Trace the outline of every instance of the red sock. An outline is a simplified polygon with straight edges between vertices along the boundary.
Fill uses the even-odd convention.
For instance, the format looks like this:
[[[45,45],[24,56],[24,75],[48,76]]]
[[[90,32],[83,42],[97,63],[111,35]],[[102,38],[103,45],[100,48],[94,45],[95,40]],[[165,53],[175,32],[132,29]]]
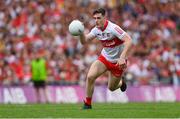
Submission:
[[[85,103],[89,105],[91,105],[91,102],[92,98],[90,97],[86,97]]]

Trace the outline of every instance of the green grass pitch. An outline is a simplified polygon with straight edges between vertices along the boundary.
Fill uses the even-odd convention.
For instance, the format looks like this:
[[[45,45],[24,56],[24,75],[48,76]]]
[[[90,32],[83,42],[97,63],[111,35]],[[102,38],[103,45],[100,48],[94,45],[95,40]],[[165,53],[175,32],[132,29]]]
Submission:
[[[82,110],[81,108],[82,104],[27,104],[23,105],[11,104],[0,104],[0,118],[180,118],[180,102],[178,103],[127,103],[123,104],[119,103],[97,103],[93,104],[93,109],[91,110]]]

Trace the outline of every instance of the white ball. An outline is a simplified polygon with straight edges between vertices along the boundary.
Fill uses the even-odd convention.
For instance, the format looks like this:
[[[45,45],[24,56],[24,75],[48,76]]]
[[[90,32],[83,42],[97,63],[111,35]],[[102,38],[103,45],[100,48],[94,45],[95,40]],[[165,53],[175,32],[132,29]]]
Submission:
[[[77,36],[83,33],[84,31],[84,27],[83,23],[78,20],[73,20],[69,25],[69,31],[73,36]]]

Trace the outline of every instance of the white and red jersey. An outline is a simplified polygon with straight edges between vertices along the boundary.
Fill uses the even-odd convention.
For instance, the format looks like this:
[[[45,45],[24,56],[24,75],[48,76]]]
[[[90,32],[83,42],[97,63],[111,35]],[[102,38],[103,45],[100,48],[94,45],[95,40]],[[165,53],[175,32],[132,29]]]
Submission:
[[[90,34],[94,36],[99,40],[100,40],[103,46],[103,50],[101,52],[102,55],[109,61],[113,63],[117,62],[118,57],[119,58],[124,46],[123,43],[124,41],[122,39],[126,33],[124,30],[123,30],[117,25],[107,20],[106,21],[104,27],[104,29],[100,29],[96,27],[95,27],[91,30]]]

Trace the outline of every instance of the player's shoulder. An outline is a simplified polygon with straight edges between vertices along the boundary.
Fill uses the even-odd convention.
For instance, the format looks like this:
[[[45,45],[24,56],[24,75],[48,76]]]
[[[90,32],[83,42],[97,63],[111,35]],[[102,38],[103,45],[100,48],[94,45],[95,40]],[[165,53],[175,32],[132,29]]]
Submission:
[[[113,26],[113,28],[117,27],[121,27],[116,24],[110,21],[107,22],[109,22],[108,25],[112,28]]]
[[[93,33],[99,32],[99,30],[95,25],[91,30],[91,32],[95,32]]]
[[[109,22],[109,28],[113,34],[115,34],[122,35],[125,31],[118,25],[110,21]]]
[[[95,26],[90,30],[97,30],[99,29]]]

